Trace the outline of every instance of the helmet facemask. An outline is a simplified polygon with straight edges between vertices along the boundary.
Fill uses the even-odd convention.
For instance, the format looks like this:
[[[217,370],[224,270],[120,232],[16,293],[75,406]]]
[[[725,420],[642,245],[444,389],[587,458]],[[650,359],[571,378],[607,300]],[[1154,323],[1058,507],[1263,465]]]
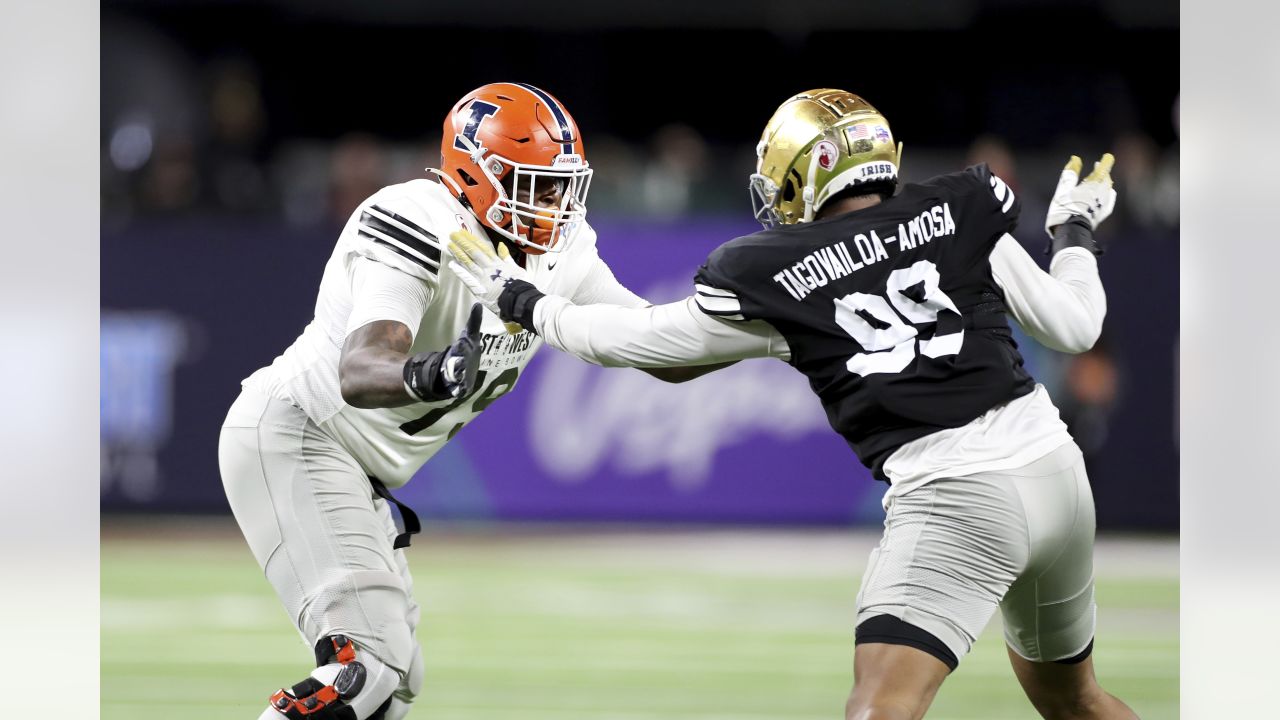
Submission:
[[[577,155],[557,157],[552,166],[521,164],[491,153],[481,166],[487,180],[495,185],[497,197],[483,219],[487,225],[531,254],[558,253],[565,248],[578,224],[585,219],[587,195],[593,170]]]
[[[757,171],[750,176],[749,185],[755,219],[768,229],[782,223],[777,206],[777,201],[779,190],[778,184],[770,177]],[[758,158],[762,156],[763,148],[757,146],[757,153]]]

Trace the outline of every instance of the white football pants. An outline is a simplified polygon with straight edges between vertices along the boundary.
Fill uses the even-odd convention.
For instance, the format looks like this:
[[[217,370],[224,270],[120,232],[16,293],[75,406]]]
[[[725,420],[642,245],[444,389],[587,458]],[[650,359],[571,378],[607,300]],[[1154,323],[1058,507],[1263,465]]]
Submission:
[[[1001,610],[1007,644],[1022,657],[1038,663],[1070,658],[1083,652],[1094,637],[1096,607],[1094,597],[1093,558],[1095,511],[1081,453],[1073,441],[1022,467],[935,480],[893,499],[887,511],[884,534],[878,547],[873,551],[859,591],[857,624],[879,615],[890,615],[933,634],[959,658],[964,657],[997,608]]]
[[[358,660],[365,662],[370,678],[352,705],[363,720],[394,693],[389,720],[403,717],[422,684],[422,652],[415,636],[420,610],[412,595],[412,581],[403,550],[392,549],[397,530],[387,502],[375,496],[367,476],[356,461],[298,408],[251,385],[243,388],[223,424],[219,445],[219,464],[229,504],[254,556],[309,648],[328,635],[344,634],[356,643]],[[294,683],[280,678],[271,690]],[[371,654],[378,662],[366,662]]]

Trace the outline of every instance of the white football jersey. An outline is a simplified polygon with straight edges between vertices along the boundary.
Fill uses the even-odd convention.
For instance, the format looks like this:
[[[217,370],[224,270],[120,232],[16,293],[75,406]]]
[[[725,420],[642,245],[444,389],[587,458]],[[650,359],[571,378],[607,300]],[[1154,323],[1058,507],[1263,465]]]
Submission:
[[[475,298],[447,266],[453,261],[446,249],[449,233],[463,227],[484,238],[486,232],[476,218],[443,185],[431,180],[419,179],[381,189],[358,207],[341,233],[323,273],[313,319],[299,338],[269,365],[243,381],[261,385],[268,393],[301,407],[309,418],[343,445],[366,472],[393,488],[401,486],[435,453],[473,418],[517,384],[520,374],[542,344],[541,338],[528,331],[510,335],[499,318],[486,310],[481,327],[483,352],[474,392],[464,398],[428,403],[417,402],[395,408],[361,409],[346,405],[341,396],[337,367],[345,338],[358,327],[349,327],[356,298],[356,265],[370,260],[419,280],[418,304],[425,298],[425,310],[415,328],[411,354],[441,350],[455,341],[463,331]],[[585,302],[602,302],[630,306],[645,305],[645,301],[621,286],[597,254],[595,231],[585,222],[566,228],[561,253],[527,256],[525,268],[541,291]],[[378,319],[398,319],[393,312],[384,317],[359,315],[360,325]]]

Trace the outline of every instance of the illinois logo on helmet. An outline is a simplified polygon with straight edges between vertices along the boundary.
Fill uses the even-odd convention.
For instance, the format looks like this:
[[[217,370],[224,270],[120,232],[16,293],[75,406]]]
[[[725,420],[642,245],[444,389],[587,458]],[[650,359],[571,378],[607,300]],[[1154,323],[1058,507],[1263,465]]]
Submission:
[[[811,221],[818,210],[836,194],[853,187],[865,187],[868,192],[893,192],[897,184],[902,144],[894,145],[888,122],[874,107],[857,95],[837,89],[818,89],[797,94],[783,103],[770,119],[757,146],[757,170],[749,179],[756,217],[765,227]]]
[[[576,124],[560,102],[545,91],[525,83],[491,83],[470,92],[455,105],[444,121],[439,175],[459,200],[469,206],[482,223],[534,255],[562,250],[575,224],[585,219],[587,193],[593,171],[585,159],[582,140]]]

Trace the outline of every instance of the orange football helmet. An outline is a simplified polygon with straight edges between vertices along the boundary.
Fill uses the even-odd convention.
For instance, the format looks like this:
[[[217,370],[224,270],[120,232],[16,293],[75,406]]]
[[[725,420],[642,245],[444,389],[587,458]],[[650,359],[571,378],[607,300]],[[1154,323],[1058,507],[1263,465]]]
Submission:
[[[489,83],[469,93],[455,105],[444,121],[439,175],[459,200],[470,207],[481,223],[514,242],[531,254],[560,251],[574,224],[585,219],[587,194],[592,172],[584,157],[582,140],[575,122],[558,100],[544,91],[526,83]]]

